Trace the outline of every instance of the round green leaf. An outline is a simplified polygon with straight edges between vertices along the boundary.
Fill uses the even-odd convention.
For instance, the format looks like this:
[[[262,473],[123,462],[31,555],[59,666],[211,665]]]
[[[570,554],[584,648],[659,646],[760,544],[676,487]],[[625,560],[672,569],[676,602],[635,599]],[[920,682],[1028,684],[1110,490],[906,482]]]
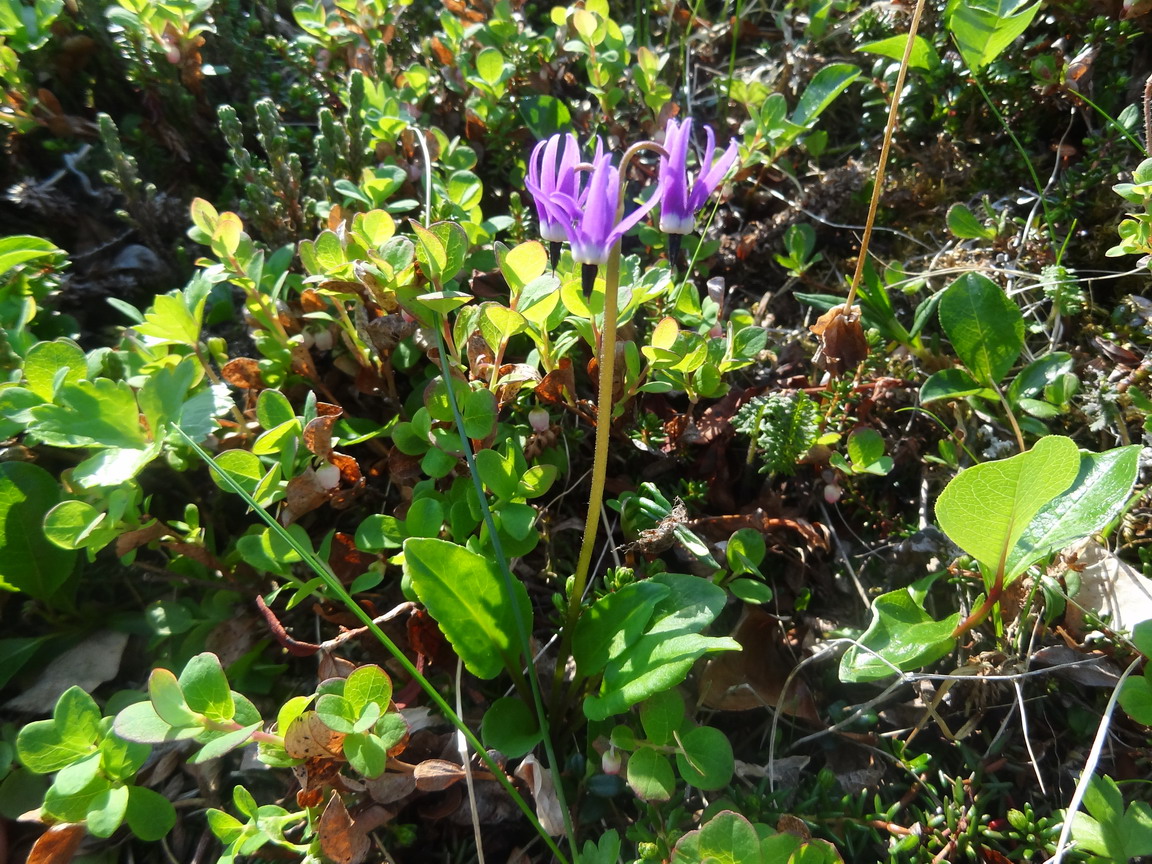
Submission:
[[[706,791],[718,790],[727,786],[731,781],[734,769],[734,758],[730,742],[723,732],[713,727],[700,726],[678,737],[680,746],[675,755],[676,764],[681,777],[690,785]]]
[[[49,541],[40,528],[48,511],[60,501],[60,490],[56,481],[47,471],[32,463],[9,461],[0,464],[0,589],[19,590],[37,599],[47,600],[67,580],[73,569],[75,551],[62,548]]]
[[[504,697],[493,702],[484,716],[481,729],[483,741],[486,747],[495,749],[511,759],[522,757],[532,750],[541,740],[541,733],[531,709],[523,700],[515,697]]]
[[[627,782],[637,796],[646,801],[666,801],[670,799],[675,790],[675,778],[672,767],[667,758],[652,747],[642,747],[629,757],[627,767]]]

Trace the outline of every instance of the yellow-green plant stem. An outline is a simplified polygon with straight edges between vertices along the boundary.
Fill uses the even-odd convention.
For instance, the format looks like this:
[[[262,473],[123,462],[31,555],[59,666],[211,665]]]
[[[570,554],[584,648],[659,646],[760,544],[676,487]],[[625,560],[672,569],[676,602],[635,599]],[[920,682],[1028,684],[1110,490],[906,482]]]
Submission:
[[[916,35],[926,0],[917,0],[910,25],[902,61],[894,88],[874,181],[874,186],[866,221],[858,260],[844,308],[846,312],[850,312],[862,278],[883,186],[886,164],[899,113],[899,102],[903,89]]]
[[[553,690],[554,701],[559,692],[566,661],[569,655],[574,628],[580,614],[582,598],[588,579],[603,499],[612,419],[618,308],[618,296],[621,252],[619,240],[611,247],[605,269],[604,309],[600,343],[597,406],[594,458],[585,527],[576,569],[569,590],[566,615]],[[667,157],[665,149],[651,141],[633,144],[622,156],[619,170],[620,186],[616,217],[617,223],[622,219],[627,168],[634,155],[645,148]]]
[[[604,312],[601,331],[598,384],[597,425],[595,433],[595,447],[590,490],[583,538],[568,602],[565,630],[566,638],[579,616],[582,595],[586,586],[596,539],[605,484],[613,406],[613,389],[620,262],[621,253],[617,243],[610,254],[605,270]]]

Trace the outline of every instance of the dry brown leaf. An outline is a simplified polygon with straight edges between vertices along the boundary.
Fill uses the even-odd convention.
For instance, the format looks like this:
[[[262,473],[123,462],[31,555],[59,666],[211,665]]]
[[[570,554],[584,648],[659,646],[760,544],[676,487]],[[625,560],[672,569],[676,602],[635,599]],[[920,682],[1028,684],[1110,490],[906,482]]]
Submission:
[[[537,385],[533,393],[549,404],[571,404],[574,398],[575,390],[575,382],[571,359],[566,357],[561,359],[556,369],[548,373]]]
[[[314,711],[306,711],[293,720],[284,734],[284,745],[287,752],[292,758],[303,759],[318,757],[342,757],[344,734],[335,731],[326,726]]]
[[[287,526],[303,515],[319,507],[329,499],[332,490],[322,484],[315,470],[309,466],[300,474],[289,480],[285,492],[285,508],[281,516],[281,523]]]
[[[332,430],[342,411],[317,417],[307,424],[303,433],[303,440],[309,451],[318,456],[326,459],[332,450]]]
[[[417,789],[421,791],[441,791],[465,778],[464,768],[457,764],[443,759],[428,759],[416,765],[413,774]]]
[[[416,781],[412,774],[393,772],[387,772],[378,778],[366,781],[367,789],[372,799],[381,804],[387,804],[402,801],[416,791]]]
[[[118,537],[115,544],[116,556],[123,557],[131,551],[160,538],[169,533],[171,529],[159,520],[154,520],[141,528],[126,532]]]
[[[792,679],[787,694],[781,692],[795,662],[783,644],[783,634],[778,620],[763,610],[746,605],[732,635],[745,649],[740,652],[725,653],[708,662],[699,680],[700,702],[713,709],[738,711],[770,707],[814,723],[819,723],[819,715],[813,698],[805,682],[798,676]]]
[[[318,823],[318,833],[320,844],[325,856],[336,864],[362,864],[371,848],[370,840],[364,831],[359,829],[349,814],[339,794],[333,794],[323,812]]]
[[[836,306],[824,313],[809,329],[820,339],[820,347],[812,361],[834,375],[839,375],[858,366],[868,355],[867,341],[860,321],[860,308],[854,305],[849,313],[843,306]]]
[[[262,379],[258,362],[251,358],[239,357],[231,360],[221,369],[221,376],[224,381],[231,385],[241,389],[252,389],[257,390],[264,389],[265,385]]]
[[[86,832],[83,824],[64,823],[52,826],[36,840],[26,860],[26,864],[68,864],[74,857],[78,847]]]
[[[54,659],[44,668],[35,684],[6,703],[4,707],[10,710],[48,716],[61,695],[72,686],[76,685],[89,692],[117,675],[124,650],[129,638],[127,634],[108,630],[100,630],[87,637]]]
[[[528,784],[536,804],[537,816],[543,828],[552,836],[561,836],[565,830],[563,814],[555,789],[550,772],[544,769],[534,755],[529,754],[521,762],[514,774]]]

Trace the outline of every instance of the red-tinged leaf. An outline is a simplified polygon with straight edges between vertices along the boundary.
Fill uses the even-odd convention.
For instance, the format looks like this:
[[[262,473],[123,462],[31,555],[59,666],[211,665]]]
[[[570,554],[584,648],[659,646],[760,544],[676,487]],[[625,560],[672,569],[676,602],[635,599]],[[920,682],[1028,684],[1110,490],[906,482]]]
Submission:
[[[85,835],[85,828],[83,824],[59,824],[51,827],[37,839],[26,860],[26,864],[69,864],[73,859],[81,841]]]

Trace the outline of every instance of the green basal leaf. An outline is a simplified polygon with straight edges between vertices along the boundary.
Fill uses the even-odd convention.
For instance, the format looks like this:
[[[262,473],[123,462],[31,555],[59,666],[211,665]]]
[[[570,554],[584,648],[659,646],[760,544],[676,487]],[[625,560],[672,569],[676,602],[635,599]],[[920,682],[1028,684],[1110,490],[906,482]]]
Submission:
[[[657,694],[643,702],[640,706],[639,714],[645,737],[654,745],[661,746],[670,744],[673,740],[674,733],[681,728],[685,719],[685,706],[683,698],[674,689]]]
[[[617,657],[640,637],[655,611],[655,604],[670,593],[670,587],[649,581],[628,584],[596,601],[579,619],[573,639],[573,655],[579,676],[588,677],[599,674],[610,659]]]
[[[955,642],[952,635],[961,618],[958,612],[941,621],[934,620],[912,596],[907,589],[899,589],[880,596],[874,601],[870,626],[859,639],[863,649],[851,646],[842,658],[839,673],[842,681],[854,683],[884,679],[894,674],[896,670],[907,671],[919,668],[944,656],[953,649]]]
[[[386,710],[392,698],[392,681],[380,666],[366,665],[355,669],[345,681],[343,695],[354,711],[361,712],[369,703],[374,703]]]
[[[1079,453],[1079,470],[1070,485],[1036,512],[1010,552],[1006,564],[1006,577],[1010,579],[1023,572],[1031,564],[1070,546],[1102,529],[1119,516],[1125,505],[1136,481],[1139,465],[1139,445],[1129,445],[1097,454],[1086,452]]]
[[[653,577],[643,584],[662,585],[670,589],[668,595],[657,602],[650,618],[651,622],[642,636],[627,644],[612,643],[613,653],[606,663],[599,693],[585,698],[584,711],[588,719],[601,720],[624,711],[631,706],[681,683],[696,660],[708,653],[741,649],[734,639],[702,636],[698,633],[716,617],[725,605],[726,592],[711,582],[692,576],[664,573]]]
[[[731,745],[727,737],[721,730],[708,726],[699,726],[677,737],[678,749],[675,755],[675,761],[681,777],[690,785],[706,791],[714,791],[727,787],[732,780],[734,769],[734,758]]]
[[[49,541],[40,528],[47,513],[60,501],[60,487],[51,474],[36,465],[24,462],[9,461],[0,463],[0,589],[21,591],[37,599],[48,600],[71,575],[76,555],[75,551],[64,549]]]
[[[982,274],[970,272],[956,280],[942,295],[938,309],[940,322],[962,362],[975,379],[986,386],[993,386],[1005,377],[1019,356],[1024,344],[1024,325],[1021,311],[1002,289]]]
[[[530,628],[530,605],[527,593],[521,583],[513,581],[512,596],[508,595],[504,578],[493,563],[482,556],[453,543],[433,538],[410,538],[404,542],[404,570],[416,593],[470,672],[482,679],[492,679],[504,668],[518,663],[516,616],[520,616],[524,627]]]
[[[685,835],[675,848],[671,864],[684,864],[707,861],[719,864],[758,864],[766,862],[786,861],[785,857],[765,859],[761,853],[761,839],[755,827],[745,817],[730,810],[725,810],[715,815],[699,829]],[[795,838],[796,846],[801,841]]]
[[[178,680],[186,701],[190,709],[214,721],[227,721],[232,719],[236,712],[236,705],[225,674],[218,657],[209,651],[195,656],[187,663]]]
[[[189,708],[178,680],[171,671],[163,668],[156,668],[149,677],[148,684],[149,699],[158,716],[171,726],[179,728],[202,725],[202,718]]]
[[[1074,442],[1064,436],[1049,436],[1039,440],[1030,451],[1006,459],[972,466],[953,478],[936,503],[937,521],[949,538],[980,563],[987,573],[995,573],[1002,563],[1006,565],[1013,550],[1037,514],[1076,481],[1081,469],[1081,456]],[[1014,565],[1018,573],[1028,566],[1023,552]]]
[[[666,801],[670,799],[675,790],[675,777],[669,759],[654,748],[645,746],[638,749],[628,759],[626,774],[628,784],[636,795],[645,801]]]
[[[494,701],[485,714],[482,722],[481,733],[485,746],[497,750],[510,759],[520,758],[533,750],[541,740],[541,731],[531,708],[522,700],[516,697],[504,697]]]
[[[841,64],[828,65],[815,74],[797,103],[791,118],[791,123],[799,127],[809,127],[853,81],[860,76],[860,69],[852,64]]]
[[[352,768],[367,779],[373,779],[383,774],[387,764],[387,750],[380,738],[370,733],[353,733],[346,736],[343,743],[343,752]]]

